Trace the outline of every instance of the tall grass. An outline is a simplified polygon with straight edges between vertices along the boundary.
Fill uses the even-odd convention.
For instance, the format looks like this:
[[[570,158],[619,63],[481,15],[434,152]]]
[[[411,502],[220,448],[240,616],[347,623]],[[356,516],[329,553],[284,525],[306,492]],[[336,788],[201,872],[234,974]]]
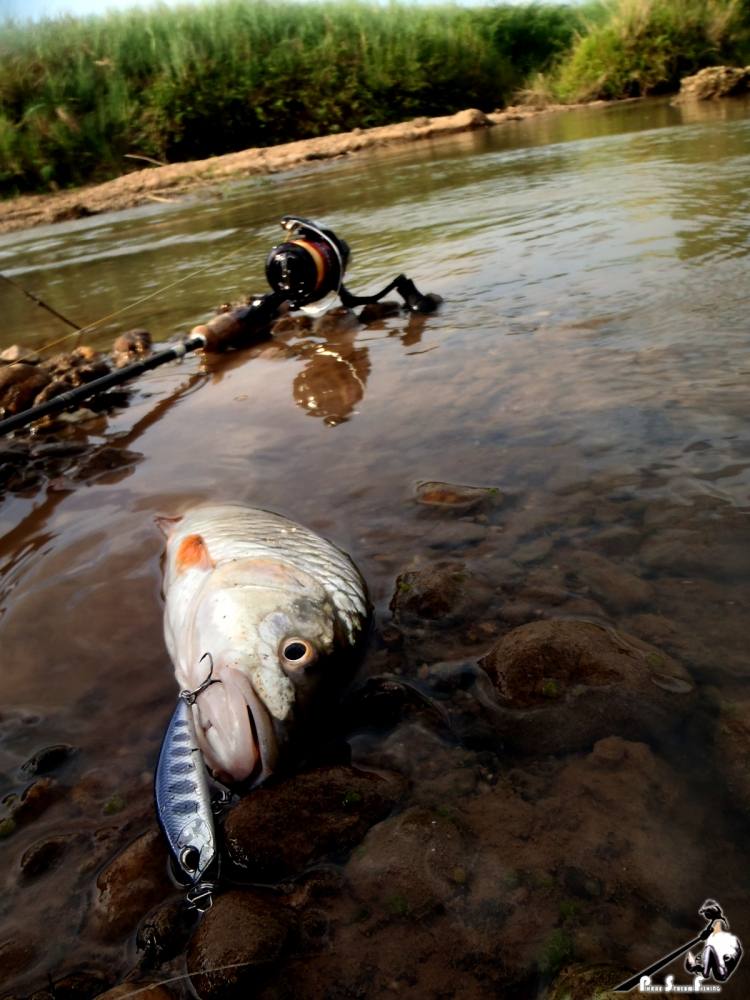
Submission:
[[[720,63],[743,64],[750,62],[750,3],[746,0],[621,0],[610,3],[610,15],[605,21],[590,25],[588,31],[579,37],[571,52],[547,82],[551,93],[560,100],[584,100],[648,95],[676,89],[682,76],[706,66]]]
[[[445,114],[473,105],[488,110],[504,103],[530,72],[546,69],[568,49],[582,24],[580,12],[564,5],[537,4],[469,9],[452,6],[410,7],[396,3],[383,8],[354,0],[302,4],[260,0],[227,0],[202,6],[159,7],[84,19],[62,18],[32,26],[7,24],[0,29],[0,193],[47,189],[114,176],[134,166],[125,154],[144,155],[167,162],[224,153],[243,148],[402,120],[411,116]]]

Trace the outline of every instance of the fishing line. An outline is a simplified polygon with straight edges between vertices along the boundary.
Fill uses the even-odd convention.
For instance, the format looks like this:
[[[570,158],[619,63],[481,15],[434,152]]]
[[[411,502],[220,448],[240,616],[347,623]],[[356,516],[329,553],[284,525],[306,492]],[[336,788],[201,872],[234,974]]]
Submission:
[[[251,961],[244,961],[242,962],[229,964],[208,969],[197,970],[191,973],[184,973],[180,975],[158,981],[142,986],[131,992],[121,995],[117,1000],[127,1000],[140,994],[159,986],[168,985],[190,979],[195,976],[206,975],[246,967],[255,963]]]
[[[245,252],[243,248],[230,251],[224,255],[177,279],[158,288],[123,307],[98,319],[83,327],[78,327],[68,320],[64,321],[74,327],[74,331],[61,337],[45,343],[38,348],[38,352],[44,352],[75,337],[77,347],[84,334],[89,333],[106,322],[117,317],[151,299],[165,292],[219,264],[224,264],[235,256]],[[30,350],[28,354],[11,363],[13,365],[20,364],[35,355]],[[5,275],[0,276],[32,298],[32,296]],[[44,307],[61,318],[64,318],[49,307]]]

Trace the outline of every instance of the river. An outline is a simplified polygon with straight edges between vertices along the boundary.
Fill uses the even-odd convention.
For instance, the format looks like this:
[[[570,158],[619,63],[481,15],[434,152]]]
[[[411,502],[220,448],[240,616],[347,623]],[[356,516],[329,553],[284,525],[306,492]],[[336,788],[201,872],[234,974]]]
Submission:
[[[263,996],[563,997],[559,970],[608,964],[613,972],[643,967],[698,932],[702,899],[718,898],[738,935],[750,935],[746,842],[750,804],[750,693],[747,652],[750,593],[748,322],[750,211],[750,105],[742,100],[678,108],[657,100],[562,113],[229,185],[209,194],[0,237],[0,269],[82,325],[127,309],[99,326],[89,342],[103,348],[125,327],[147,327],[159,342],[185,332],[219,304],[264,289],[263,262],[286,212],[319,219],[345,238],[354,252],[347,282],[354,291],[375,291],[401,270],[446,301],[438,313],[422,319],[398,315],[358,329],[292,333],[212,361],[207,371],[195,357],[142,377],[126,405],[88,427],[88,442],[118,456],[80,474],[77,457],[53,479],[2,500],[0,786],[8,810],[32,780],[20,766],[42,747],[60,743],[76,748],[43,779],[42,807],[5,826],[0,924],[0,996],[26,997],[77,970],[79,981],[54,995],[93,997],[136,965],[135,919],[103,934],[94,919],[97,871],[150,824],[151,774],[177,691],[161,632],[160,536],[153,519],[204,499],[235,499],[286,514],[333,540],[352,555],[369,583],[377,626],[360,676],[389,674],[452,714],[447,736],[418,714],[381,728],[356,724],[345,733],[356,765],[399,772],[410,784],[392,817],[391,854],[371,831],[373,870],[345,852],[326,858],[350,886],[314,903],[328,920],[325,940],[316,946],[303,934],[262,982]],[[548,726],[566,734],[570,712],[579,711],[583,728],[536,753],[520,707],[507,737],[502,718],[459,705],[463,696],[484,707],[490,696],[469,666],[520,625],[576,620],[650,644],[683,678],[652,712],[649,692],[624,677],[622,705],[614,688],[610,736],[601,702],[565,701]],[[444,617],[416,622],[399,609],[396,579],[418,582],[445,571],[460,574],[463,595]],[[67,330],[5,285],[1,344],[47,345]],[[402,818],[427,811],[456,825],[434,849],[448,868],[401,871],[394,857],[416,849]],[[415,502],[418,483],[432,480],[490,489],[475,511],[449,512]],[[724,995],[747,996],[750,971],[740,966]],[[182,972],[181,952],[150,973],[150,981]],[[378,879],[396,887],[383,902]],[[587,681],[571,667],[571,689]]]

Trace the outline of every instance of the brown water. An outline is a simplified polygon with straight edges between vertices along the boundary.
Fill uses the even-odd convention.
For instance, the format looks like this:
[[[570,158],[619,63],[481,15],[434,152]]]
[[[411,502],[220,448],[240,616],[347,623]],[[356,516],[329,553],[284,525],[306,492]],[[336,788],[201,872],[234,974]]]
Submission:
[[[152,292],[159,293],[103,328],[93,343],[104,346],[124,326],[147,326],[160,341],[187,329],[223,300],[263,288],[262,266],[279,216],[290,211],[322,220],[350,241],[352,289],[373,291],[400,270],[447,300],[440,313],[419,323],[400,316],[347,335],[293,336],[221,359],[203,379],[196,358],[142,378],[128,405],[94,430],[92,440],[127,447],[126,465],[64,488],[6,497],[2,504],[0,792],[17,794],[30,782],[17,768],[42,745],[70,742],[79,752],[55,772],[61,797],[4,841],[0,937],[24,943],[29,955],[0,985],[22,997],[84,961],[125,974],[134,958],[132,937],[105,947],[88,934],[87,913],[97,868],[144,827],[156,751],[176,693],[161,634],[160,539],[152,518],[195,500],[229,498],[282,512],[328,536],[352,554],[369,582],[382,629],[398,572],[451,557],[485,580],[495,596],[478,614],[486,631],[476,634],[469,623],[412,640],[395,669],[417,677],[437,661],[474,660],[511,626],[547,617],[580,615],[652,642],[685,664],[699,690],[695,716],[660,748],[687,806],[663,830],[690,845],[698,899],[661,880],[659,851],[654,849],[650,898],[612,898],[634,921],[628,940],[602,945],[601,961],[615,961],[621,945],[631,964],[654,954],[639,936],[643,916],[664,952],[690,936],[702,898],[713,895],[726,906],[736,932],[750,939],[745,846],[750,782],[739,794],[723,771],[722,720],[748,701],[747,621],[750,598],[748,392],[750,107],[740,102],[680,110],[657,101],[570,113],[235,185],[214,195],[0,237],[0,268],[82,324],[114,312]],[[493,486],[507,499],[479,517],[432,518],[412,500],[420,479]],[[66,332],[10,288],[2,287],[3,341],[40,345]],[[32,879],[18,868],[25,850],[53,834],[70,838],[59,866]],[[405,733],[402,749],[388,751],[419,789],[425,746]],[[647,584],[647,598],[634,601],[600,578],[609,566]],[[503,850],[479,837],[472,844],[477,887]],[[573,956],[593,962],[587,921],[577,918]],[[365,763],[383,750],[352,733],[355,758]],[[724,995],[747,996],[750,970],[741,966]],[[545,972],[512,995],[543,995]],[[394,669],[375,647],[365,670]],[[203,271],[169,292],[161,287],[202,267]],[[465,794],[447,783],[444,804]],[[593,552],[605,570],[580,563]],[[423,986],[410,995],[445,995]],[[533,895],[523,905],[544,909]]]

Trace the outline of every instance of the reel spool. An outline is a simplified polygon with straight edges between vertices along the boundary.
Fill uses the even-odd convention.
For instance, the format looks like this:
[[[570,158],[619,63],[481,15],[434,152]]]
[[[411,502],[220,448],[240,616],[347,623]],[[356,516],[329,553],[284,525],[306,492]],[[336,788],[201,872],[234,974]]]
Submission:
[[[339,294],[350,253],[348,245],[331,231],[319,227],[309,220],[295,216],[284,216],[280,224],[293,238],[274,247],[267,258],[265,271],[267,280],[274,292],[285,299],[293,309],[298,308],[313,316],[321,315],[331,307]]]

